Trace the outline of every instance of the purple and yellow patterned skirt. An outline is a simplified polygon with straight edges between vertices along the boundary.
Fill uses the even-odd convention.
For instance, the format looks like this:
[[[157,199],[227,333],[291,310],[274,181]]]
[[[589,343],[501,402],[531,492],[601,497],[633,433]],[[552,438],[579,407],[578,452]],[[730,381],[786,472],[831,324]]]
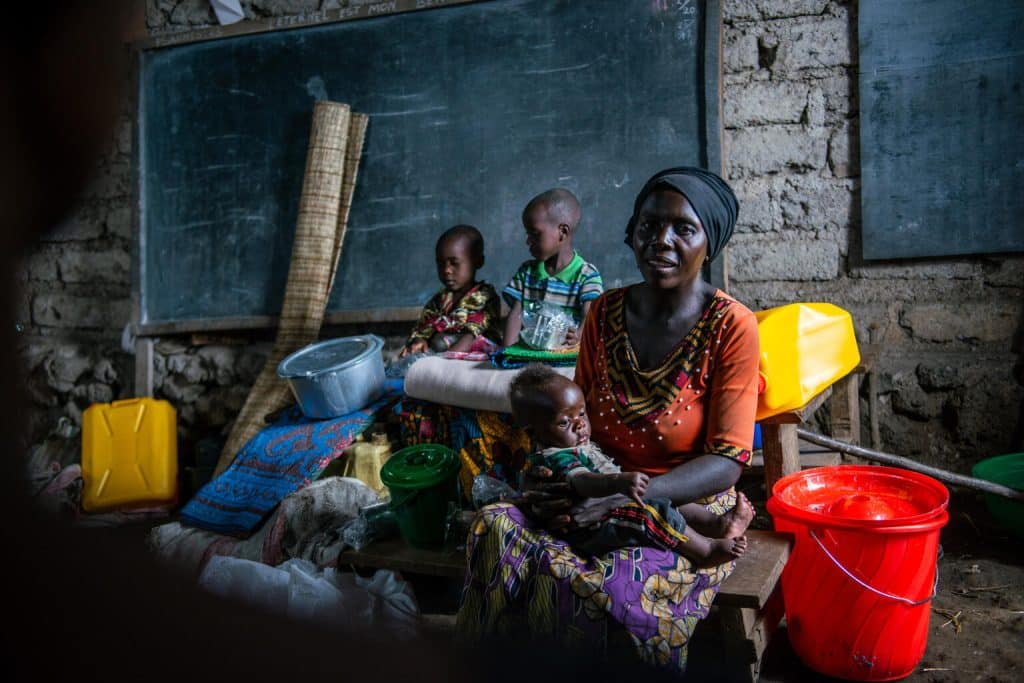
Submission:
[[[567,543],[545,531],[532,527],[520,510],[507,502],[484,507],[473,523],[467,545],[469,572],[457,620],[458,637],[464,642],[493,637],[536,638],[604,656],[628,656],[659,667],[685,670],[688,642],[697,623],[706,616],[721,584],[734,568],[733,562],[707,569],[695,569],[687,559],[666,550],[640,546],[616,550],[599,557],[585,558],[574,554]],[[735,490],[731,489],[701,502],[719,516],[736,504]]]

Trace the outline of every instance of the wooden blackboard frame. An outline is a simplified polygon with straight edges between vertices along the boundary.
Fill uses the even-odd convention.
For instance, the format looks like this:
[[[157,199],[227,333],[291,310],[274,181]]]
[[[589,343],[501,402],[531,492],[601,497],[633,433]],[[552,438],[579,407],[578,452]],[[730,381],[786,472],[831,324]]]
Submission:
[[[141,54],[145,51],[245,35],[298,29],[376,17],[494,1],[490,0],[392,0],[368,5],[253,21],[248,21],[145,39],[134,44],[134,78],[133,97],[138,98]],[[721,0],[701,0],[704,8],[704,23],[702,27],[703,50],[699,53],[707,103],[702,112],[701,143],[705,154],[704,165],[708,169],[724,175],[721,128],[722,97],[721,78]],[[147,337],[195,332],[225,332],[272,328],[277,326],[278,316],[249,316],[209,319],[194,319],[143,323],[141,282],[144,275],[142,255],[146,249],[145,236],[140,229],[133,248],[133,277],[132,292],[133,314],[132,332],[141,340]],[[399,307],[326,312],[324,324],[405,322],[416,320],[420,307]],[[140,153],[140,125],[137,117],[133,129],[134,168],[132,192],[134,225],[141,226]],[[725,252],[705,270],[705,277],[719,288],[728,288]]]

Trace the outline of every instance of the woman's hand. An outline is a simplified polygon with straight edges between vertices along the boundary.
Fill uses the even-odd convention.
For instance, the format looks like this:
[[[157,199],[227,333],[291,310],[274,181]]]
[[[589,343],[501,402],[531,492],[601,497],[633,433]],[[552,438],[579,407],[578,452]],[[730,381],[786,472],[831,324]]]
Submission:
[[[632,500],[628,496],[618,494],[600,498],[591,498],[584,501],[570,510],[572,527],[579,528],[590,526],[601,521],[612,509],[629,504]]]
[[[569,511],[573,504],[573,493],[568,483],[563,481],[550,481],[554,474],[550,469],[542,466],[535,466],[523,475],[520,487],[522,494],[516,501],[516,505],[532,520],[548,531],[558,531],[564,529],[573,521]]]

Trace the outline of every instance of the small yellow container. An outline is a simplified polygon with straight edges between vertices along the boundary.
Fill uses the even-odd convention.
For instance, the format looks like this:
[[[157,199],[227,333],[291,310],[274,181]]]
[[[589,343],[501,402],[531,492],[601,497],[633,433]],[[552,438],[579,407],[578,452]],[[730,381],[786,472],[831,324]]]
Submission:
[[[861,362],[851,317],[847,311],[829,303],[796,303],[757,312],[760,352],[759,370],[765,387],[759,398],[756,419],[761,419],[801,407],[827,387],[853,370]]]
[[[391,448],[385,433],[376,433],[371,437],[371,441],[359,440],[347,449],[342,476],[353,477],[362,481],[375,491],[383,492],[386,488],[380,477],[381,468],[391,455]]]
[[[178,462],[177,451],[176,412],[168,401],[149,398],[136,398],[88,406],[83,414],[82,435],[82,469],[84,484],[82,506],[88,512],[171,503],[176,499]]]

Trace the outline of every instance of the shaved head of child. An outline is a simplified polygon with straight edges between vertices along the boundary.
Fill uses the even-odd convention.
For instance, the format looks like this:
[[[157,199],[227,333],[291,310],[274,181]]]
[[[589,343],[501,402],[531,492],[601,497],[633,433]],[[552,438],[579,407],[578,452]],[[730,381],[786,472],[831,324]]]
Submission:
[[[556,225],[566,225],[571,233],[575,231],[581,219],[581,209],[579,201],[573,193],[563,188],[552,188],[532,198],[525,208],[523,214],[524,224],[533,212],[543,210],[549,223]]]

